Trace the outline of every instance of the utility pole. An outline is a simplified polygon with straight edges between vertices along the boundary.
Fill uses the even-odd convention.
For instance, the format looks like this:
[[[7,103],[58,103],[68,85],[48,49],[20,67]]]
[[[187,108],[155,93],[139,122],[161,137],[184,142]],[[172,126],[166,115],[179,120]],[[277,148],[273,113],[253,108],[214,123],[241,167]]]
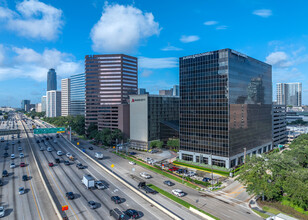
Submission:
[[[72,130],[71,132],[71,126],[69,126],[70,132],[70,137],[69,135],[70,141],[71,142],[72,141],[71,138],[71,134]]]
[[[118,153],[118,149],[117,142],[118,144],[118,139],[116,139],[116,147],[115,145],[116,149],[116,153]]]
[[[211,155],[211,174],[212,178],[211,182],[212,188],[213,190],[213,165],[212,156],[212,152]]]

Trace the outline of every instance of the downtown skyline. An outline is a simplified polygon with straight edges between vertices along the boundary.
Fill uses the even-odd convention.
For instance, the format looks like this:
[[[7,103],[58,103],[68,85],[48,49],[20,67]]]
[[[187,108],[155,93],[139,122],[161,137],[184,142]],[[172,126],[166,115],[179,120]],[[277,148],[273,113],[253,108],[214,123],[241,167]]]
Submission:
[[[71,4],[59,1],[40,1],[33,0],[16,2],[6,1],[0,1],[0,78],[2,87],[1,92],[0,105],[9,105],[15,107],[20,106],[20,99],[30,99],[32,103],[37,103],[46,92],[47,73],[49,68],[55,68],[58,78],[58,86],[61,79],[84,72],[84,57],[88,54],[103,54],[122,53],[138,57],[139,74],[138,81],[139,88],[145,88],[151,93],[158,94],[158,90],[171,88],[174,84],[179,84],[179,69],[178,65],[179,57],[197,53],[226,48],[231,48],[273,65],[273,92],[275,100],[275,86],[277,82],[303,82],[303,105],[308,103],[306,86],[307,88],[308,78],[306,71],[308,66],[308,53],[307,48],[308,32],[305,26],[305,10],[307,3],[303,1],[293,5],[263,1],[252,1],[248,4],[240,0],[229,3],[225,1],[219,5],[213,2],[196,1],[183,7],[174,1],[165,2],[119,1],[108,2],[100,1],[75,1],[74,7],[83,9],[83,16],[78,12],[70,8]]]

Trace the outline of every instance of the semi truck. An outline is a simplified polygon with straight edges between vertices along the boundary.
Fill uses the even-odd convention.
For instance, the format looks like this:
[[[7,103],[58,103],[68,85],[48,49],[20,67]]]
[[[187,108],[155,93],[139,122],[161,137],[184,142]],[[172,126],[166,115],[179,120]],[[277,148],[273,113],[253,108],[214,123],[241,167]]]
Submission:
[[[82,181],[83,184],[85,185],[87,189],[92,188],[94,188],[95,183],[95,179],[90,175],[84,175]]]

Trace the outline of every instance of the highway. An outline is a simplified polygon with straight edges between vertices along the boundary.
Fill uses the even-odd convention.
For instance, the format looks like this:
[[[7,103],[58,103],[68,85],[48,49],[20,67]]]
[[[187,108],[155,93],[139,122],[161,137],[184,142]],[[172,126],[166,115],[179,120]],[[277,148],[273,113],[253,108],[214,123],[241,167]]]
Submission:
[[[56,215],[53,209],[50,201],[44,188],[32,155],[26,140],[27,140],[25,134],[22,132],[19,139],[15,133],[13,140],[12,135],[1,136],[5,141],[0,143],[0,160],[1,172],[6,169],[10,175],[7,177],[2,177],[3,186],[0,186],[0,204],[5,208],[5,215],[3,219],[13,219],[11,220],[20,219],[57,219]],[[17,124],[19,129],[23,129],[19,120],[14,124],[12,116],[7,126],[7,122],[1,123],[0,129],[17,129]],[[19,195],[19,187],[24,187],[25,190],[25,194]],[[22,175],[26,175],[29,177],[27,181],[22,180]],[[16,163],[16,168],[10,168],[11,163]],[[25,167],[20,167],[21,162],[26,163]],[[20,153],[24,153],[24,158],[19,158]],[[11,154],[15,154],[15,159],[11,159]],[[4,153],[8,153],[9,157],[4,157]],[[21,147],[21,152],[17,149]]]
[[[69,219],[112,219],[109,215],[109,210],[116,208],[124,211],[131,208],[137,210],[141,217],[141,219],[171,219],[166,214],[154,207],[149,203],[112,177],[92,161],[72,147],[63,137],[57,138],[55,134],[35,135],[29,132],[29,136],[34,149],[39,159],[57,200],[57,204],[68,205],[69,209],[66,213]],[[84,174],[89,174],[97,180],[102,180],[108,188],[101,190],[97,189],[89,190],[80,182]],[[70,161],[71,165],[64,165],[63,161],[68,159],[65,155],[60,157],[55,153],[60,150],[65,154],[70,153],[77,159],[74,161]],[[110,196],[118,196],[123,199],[124,202],[115,205],[111,200]],[[65,196],[65,192],[73,192],[76,196],[75,200],[67,200]],[[98,208],[93,210],[88,206],[87,202],[92,200],[98,204]],[[55,163],[55,158],[60,158],[61,163],[51,167],[47,166],[49,161]],[[79,170],[76,166],[77,162],[87,166],[87,168]],[[191,219],[198,219],[198,217],[190,214]],[[52,151],[48,152],[46,151],[47,147],[52,147]],[[47,140],[44,136],[53,138],[48,140]],[[31,127],[30,123],[27,125],[29,130]],[[44,139],[44,144],[40,141]],[[36,143],[38,139],[41,143]],[[55,139],[58,143],[53,143]],[[43,147],[43,152],[39,149]]]

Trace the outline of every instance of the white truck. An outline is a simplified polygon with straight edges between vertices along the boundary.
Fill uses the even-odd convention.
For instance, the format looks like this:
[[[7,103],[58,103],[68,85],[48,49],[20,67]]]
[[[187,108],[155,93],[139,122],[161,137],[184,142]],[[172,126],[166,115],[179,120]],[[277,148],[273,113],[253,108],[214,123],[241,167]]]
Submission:
[[[103,153],[99,152],[96,152],[95,155],[96,158],[99,159],[103,159]]]
[[[84,175],[82,181],[82,182],[86,187],[86,188],[90,189],[88,188],[93,188],[95,185],[95,179],[90,175]]]

